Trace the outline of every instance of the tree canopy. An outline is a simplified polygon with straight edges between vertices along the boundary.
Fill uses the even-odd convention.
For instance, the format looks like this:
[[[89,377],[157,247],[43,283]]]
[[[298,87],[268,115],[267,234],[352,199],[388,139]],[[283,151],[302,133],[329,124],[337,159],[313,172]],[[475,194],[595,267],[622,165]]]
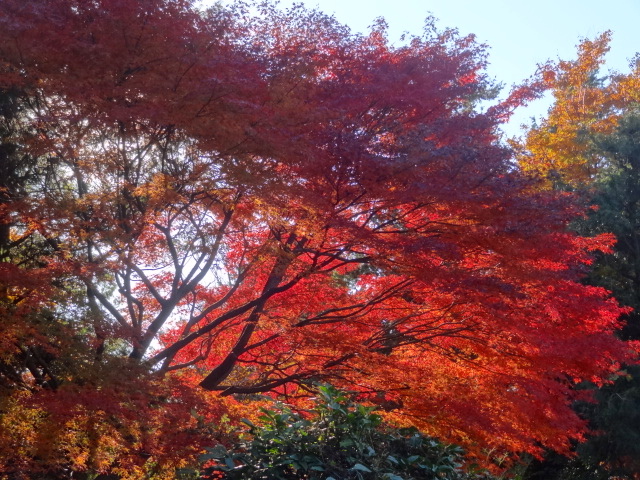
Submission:
[[[585,39],[578,46],[578,57],[573,61],[562,60],[544,66],[543,78],[553,96],[554,102],[547,115],[539,124],[527,128],[524,140],[521,145],[520,166],[527,174],[537,176],[546,181],[547,187],[565,184],[573,188],[586,186],[596,181],[606,162],[598,147],[593,144],[593,139],[599,135],[613,134],[619,120],[628,110],[631,105],[638,105],[640,88],[640,63],[637,59],[633,62],[629,73],[610,72],[607,76],[601,71],[612,36],[612,32],[604,32],[593,40]]]
[[[537,92],[524,87],[482,113],[474,106],[493,90],[483,71],[486,53],[471,38],[431,27],[399,48],[388,43],[383,22],[365,36],[354,35],[330,17],[298,6],[283,12],[268,4],[197,9],[185,0],[4,0],[0,5],[0,87],[12,108],[4,108],[1,158],[8,180],[3,183],[0,280],[3,315],[1,349],[2,421],[14,430],[0,430],[3,468],[54,468],[113,472],[135,478],[178,466],[212,434],[201,418],[217,423],[254,394],[267,393],[295,401],[320,381],[347,388],[384,407],[390,420],[464,446],[473,453],[568,451],[571,440],[582,438],[586,426],[570,406],[586,393],[573,387],[584,379],[600,384],[634,355],[631,346],[613,336],[623,310],[604,289],[580,282],[594,250],[611,248],[612,236],[581,237],[565,228],[580,212],[568,194],[540,190],[514,167],[511,151],[499,143],[499,126],[512,108]]]
[[[597,253],[584,282],[607,288],[621,304],[630,308],[624,315],[624,326],[617,334],[620,338],[637,342],[640,338],[638,307],[640,303],[640,252],[638,238],[639,160],[638,80],[640,76],[637,59],[632,62],[628,73],[612,72],[605,73],[601,69],[611,36],[608,32],[592,40],[583,40],[578,47],[578,58],[573,61],[559,61],[546,72],[555,99],[547,118],[529,128],[521,145],[519,160],[524,171],[543,179],[542,187],[576,191],[589,207],[587,215],[573,222],[571,228],[586,236],[607,232],[615,235],[616,243],[612,251]],[[575,408],[590,424],[592,432],[586,442],[576,446],[577,455],[574,459],[552,455],[548,456],[545,462],[532,464],[524,478],[599,480],[613,478],[637,478],[638,470],[640,424],[634,412],[638,410],[638,365],[629,364],[624,367],[624,374],[616,376],[613,384],[596,387],[584,385],[596,391],[597,403],[578,403]]]

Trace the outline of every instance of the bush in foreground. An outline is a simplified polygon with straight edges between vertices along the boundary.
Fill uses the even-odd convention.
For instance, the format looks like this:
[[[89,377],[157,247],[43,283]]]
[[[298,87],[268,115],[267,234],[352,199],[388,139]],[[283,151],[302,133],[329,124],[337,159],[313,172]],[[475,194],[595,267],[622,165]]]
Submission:
[[[273,409],[262,409],[259,426],[246,420],[249,429],[243,440],[230,450],[220,446],[211,449],[201,459],[209,464],[205,469],[204,478],[291,480],[295,479],[324,480],[370,479],[395,480],[430,479],[465,480],[490,478],[489,474],[465,472],[463,452],[460,447],[443,444],[412,429],[396,428],[384,424],[381,416],[375,413],[376,408],[356,403],[345,393],[328,386],[320,386],[313,410],[300,413],[279,402]]]

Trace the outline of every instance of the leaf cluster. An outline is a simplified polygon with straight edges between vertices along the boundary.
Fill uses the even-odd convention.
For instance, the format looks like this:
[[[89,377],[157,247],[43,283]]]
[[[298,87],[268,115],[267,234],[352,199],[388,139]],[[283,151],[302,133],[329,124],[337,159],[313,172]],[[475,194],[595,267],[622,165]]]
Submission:
[[[627,97],[620,100],[617,110],[609,111],[597,105],[592,105],[601,117],[601,122],[608,122],[610,127],[606,131],[586,130],[581,139],[573,138],[574,147],[581,148],[597,161],[596,167],[581,187],[591,206],[587,215],[573,223],[572,227],[583,236],[610,234],[615,235],[616,243],[610,251],[596,253],[584,280],[586,284],[607,288],[621,305],[629,308],[623,317],[625,324],[616,334],[625,340],[636,341],[640,339],[640,254],[639,230],[640,220],[640,117],[636,102]],[[640,468],[640,418],[638,414],[640,403],[640,370],[636,364],[626,365],[622,373],[611,377],[612,382],[597,388],[589,383],[597,402],[578,402],[574,408],[588,421],[592,433],[585,442],[576,445],[577,457],[570,459],[548,454],[544,462],[533,462],[526,473],[526,479],[605,480],[612,478],[635,478]],[[637,81],[638,75],[636,70],[631,75],[618,77],[617,81]],[[557,147],[547,145],[549,155],[561,155]],[[561,109],[560,98],[549,114]],[[606,93],[603,86],[594,84],[594,88]],[[611,90],[607,95],[610,101],[614,96]],[[565,181],[572,182],[568,176]]]
[[[387,480],[442,479],[455,480],[489,478],[481,474],[476,475],[463,472],[463,450],[457,446],[443,444],[410,428],[395,428],[383,423],[382,417],[375,413],[376,408],[357,403],[346,393],[329,386],[319,386],[315,406],[311,411],[298,412],[283,404],[278,404],[272,409],[263,409],[259,425],[246,420],[249,430],[244,440],[229,451],[220,445],[210,450],[201,459],[211,461],[215,464],[206,468],[206,478],[213,478],[221,472],[227,479],[268,479],[291,480],[295,479],[358,480],[381,479]]]

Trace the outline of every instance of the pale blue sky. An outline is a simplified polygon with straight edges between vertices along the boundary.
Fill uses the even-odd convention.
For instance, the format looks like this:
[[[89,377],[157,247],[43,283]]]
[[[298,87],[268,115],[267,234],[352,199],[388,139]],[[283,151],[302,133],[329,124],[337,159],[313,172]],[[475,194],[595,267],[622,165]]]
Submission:
[[[528,77],[535,72],[536,64],[550,60],[575,58],[575,46],[581,38],[592,38],[606,30],[614,32],[606,68],[627,72],[629,60],[640,50],[640,0],[384,0],[308,0],[302,3],[309,7],[317,7],[326,13],[334,14],[339,21],[348,25],[355,31],[366,32],[376,17],[384,17],[389,25],[390,40],[397,40],[404,31],[420,35],[425,18],[431,13],[439,19],[438,26],[458,28],[461,34],[475,33],[479,42],[489,45],[489,74],[508,87]],[[515,116],[507,133],[516,134],[519,130],[518,125],[533,115],[541,116],[550,103],[542,101]],[[294,0],[281,0],[281,6],[289,6]]]

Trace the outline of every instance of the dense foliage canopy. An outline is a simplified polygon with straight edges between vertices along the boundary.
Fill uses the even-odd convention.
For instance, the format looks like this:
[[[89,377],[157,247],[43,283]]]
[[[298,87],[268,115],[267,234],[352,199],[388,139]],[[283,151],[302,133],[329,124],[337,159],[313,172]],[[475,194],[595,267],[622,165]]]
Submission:
[[[607,76],[601,71],[611,38],[611,32],[604,32],[593,40],[586,39],[579,44],[577,59],[570,61],[562,60],[544,67],[544,79],[554,98],[554,102],[547,115],[539,124],[527,129],[520,156],[520,166],[527,174],[537,176],[546,181],[547,186],[569,185],[573,188],[583,188],[597,180],[607,168],[607,161],[592,140],[599,135],[612,134],[620,118],[640,101],[640,61],[634,60],[629,73],[611,72]]]
[[[611,35],[606,33],[592,41],[584,40],[578,47],[578,58],[572,62],[562,61],[548,67],[547,73],[555,100],[546,119],[528,129],[521,145],[520,161],[524,170],[543,179],[542,186],[574,191],[590,207],[587,215],[572,223],[572,229],[586,236],[607,232],[615,235],[616,243],[611,252],[597,253],[584,283],[608,288],[621,304],[631,308],[624,315],[625,325],[617,334],[622,339],[637,342],[640,338],[640,195],[640,119],[639,115],[640,71],[637,57],[628,73],[600,71]],[[524,478],[552,480],[606,480],[610,478],[635,479],[640,477],[640,418],[638,414],[640,402],[640,371],[637,364],[624,366],[624,374],[616,377],[614,383],[596,389],[597,403],[580,403],[575,406],[582,417],[588,420],[592,431],[588,441],[576,446],[577,455],[573,460],[550,454],[544,463],[533,463]],[[586,383],[583,388],[597,388]]]
[[[610,248],[612,236],[580,237],[565,228],[579,212],[568,194],[540,190],[514,167],[510,150],[499,143],[499,123],[535,89],[517,88],[507,100],[480,113],[475,104],[493,89],[483,74],[484,52],[472,39],[428,26],[424,35],[396,48],[388,44],[382,22],[367,36],[353,35],[330,17],[298,7],[284,13],[269,5],[198,10],[185,0],[5,0],[0,3],[0,88],[2,92],[0,232],[0,329],[0,465],[11,474],[38,470],[111,472],[129,478],[167,475],[196,455],[208,438],[226,435],[221,418],[238,414],[253,395],[266,392],[296,402],[320,380],[351,389],[386,409],[388,419],[467,447],[471,453],[542,452],[542,446],[564,452],[585,433],[585,424],[570,407],[587,392],[573,388],[580,381],[605,382],[632,353],[631,347],[612,335],[623,311],[604,289],[580,283],[592,250]]]

